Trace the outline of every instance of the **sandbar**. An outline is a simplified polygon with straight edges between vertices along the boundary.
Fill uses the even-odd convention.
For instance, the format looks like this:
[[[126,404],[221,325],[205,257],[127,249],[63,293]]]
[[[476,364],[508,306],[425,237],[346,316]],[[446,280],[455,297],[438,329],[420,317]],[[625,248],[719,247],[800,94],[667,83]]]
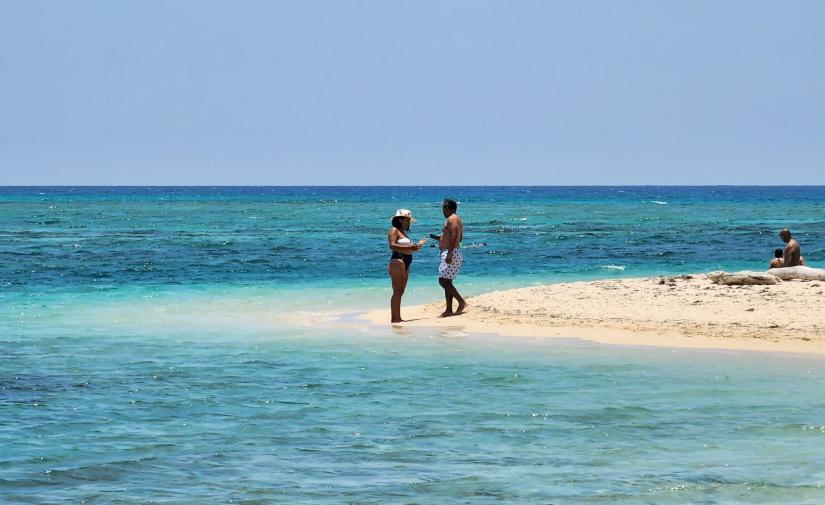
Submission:
[[[777,285],[729,286],[713,284],[704,274],[616,279],[550,284],[491,292],[468,298],[468,309],[461,315],[443,318],[439,317],[444,308],[444,300],[422,305],[402,307],[403,326],[447,328],[475,332],[495,333],[508,336],[577,338],[612,344],[825,354],[825,281],[786,281]],[[361,318],[372,324],[389,326],[389,308],[364,313]]]

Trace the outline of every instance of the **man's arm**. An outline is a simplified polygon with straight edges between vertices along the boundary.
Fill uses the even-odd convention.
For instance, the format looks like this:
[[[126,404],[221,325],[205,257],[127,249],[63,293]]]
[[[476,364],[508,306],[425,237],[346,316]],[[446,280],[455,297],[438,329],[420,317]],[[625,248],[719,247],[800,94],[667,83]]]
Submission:
[[[457,216],[453,215],[447,219],[447,224],[446,226],[450,234],[447,255],[445,259],[446,263],[451,263],[453,255],[453,251],[458,247],[458,220]]]

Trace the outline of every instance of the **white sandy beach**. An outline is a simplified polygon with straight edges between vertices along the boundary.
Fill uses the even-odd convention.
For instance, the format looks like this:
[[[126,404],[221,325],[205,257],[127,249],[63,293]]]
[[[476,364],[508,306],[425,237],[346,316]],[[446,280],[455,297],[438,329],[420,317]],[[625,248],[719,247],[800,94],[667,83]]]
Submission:
[[[489,332],[512,336],[545,337],[573,337],[614,344],[727,349],[825,354],[825,312],[822,305],[825,288],[822,281],[787,281],[777,285],[727,286],[714,284],[703,274],[694,275],[594,281],[554,284],[493,292],[469,298],[466,313],[445,319],[438,317],[444,307],[443,300],[424,305],[402,307],[403,326],[460,329],[473,332]],[[389,309],[367,312],[363,317],[372,324],[389,325]]]

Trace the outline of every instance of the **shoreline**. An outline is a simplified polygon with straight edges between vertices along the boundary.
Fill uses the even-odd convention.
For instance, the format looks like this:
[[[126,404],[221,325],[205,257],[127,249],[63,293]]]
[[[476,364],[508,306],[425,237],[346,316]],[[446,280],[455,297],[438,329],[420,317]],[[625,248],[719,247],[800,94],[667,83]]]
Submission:
[[[712,284],[705,274],[688,275],[614,279],[550,284],[498,291],[467,298],[467,310],[461,315],[444,318],[438,317],[444,308],[444,301],[406,307],[402,306],[402,316],[407,320],[399,327],[459,330],[476,333],[493,333],[508,337],[573,338],[606,344],[701,349],[716,349],[825,355],[825,313],[822,308],[825,281],[788,281],[774,285],[730,286]],[[389,326],[389,308],[364,312],[358,319],[375,326]]]

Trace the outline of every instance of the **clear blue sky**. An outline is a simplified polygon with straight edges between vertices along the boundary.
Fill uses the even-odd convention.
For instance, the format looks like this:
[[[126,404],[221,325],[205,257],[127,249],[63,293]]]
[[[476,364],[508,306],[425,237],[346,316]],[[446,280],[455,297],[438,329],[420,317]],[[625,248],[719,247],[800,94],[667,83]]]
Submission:
[[[825,2],[815,1],[412,1],[50,1],[0,1],[0,184],[205,185],[353,184],[362,185],[495,184],[825,184]]]

